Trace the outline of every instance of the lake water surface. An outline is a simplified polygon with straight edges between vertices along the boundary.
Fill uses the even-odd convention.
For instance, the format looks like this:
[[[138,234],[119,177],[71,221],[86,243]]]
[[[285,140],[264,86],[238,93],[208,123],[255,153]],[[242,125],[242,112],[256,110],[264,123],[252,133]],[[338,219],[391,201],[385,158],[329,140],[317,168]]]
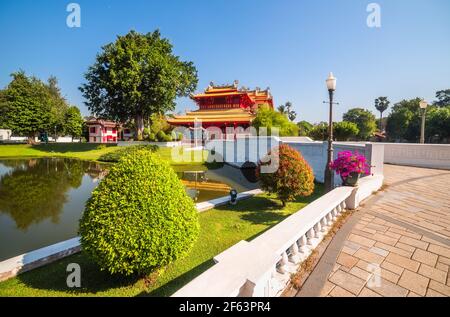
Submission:
[[[14,159],[0,160],[0,261],[27,252],[77,236],[78,228],[78,222],[82,214],[86,202],[90,196],[92,191],[106,174],[110,165],[100,163],[61,158],[38,158],[34,159]],[[258,187],[252,179],[238,169],[226,165],[218,169],[202,171],[203,167],[173,167],[185,186],[188,194],[196,203],[223,196],[229,195],[229,189],[234,188],[239,192],[253,189]]]

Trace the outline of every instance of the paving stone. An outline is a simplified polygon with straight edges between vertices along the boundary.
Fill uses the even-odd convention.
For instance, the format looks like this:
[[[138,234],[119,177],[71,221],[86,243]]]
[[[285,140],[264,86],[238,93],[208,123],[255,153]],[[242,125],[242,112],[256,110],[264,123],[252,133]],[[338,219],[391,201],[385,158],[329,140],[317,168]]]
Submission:
[[[402,236],[399,234],[391,232],[388,230],[388,231],[384,233],[386,236],[396,239],[398,239]]]
[[[450,266],[450,258],[445,257],[443,256],[439,256],[438,261],[439,262]]]
[[[347,239],[351,241],[367,247],[372,247],[375,243],[375,241],[359,235],[354,234],[350,234],[349,238]]]
[[[429,244],[429,243],[409,237],[405,236],[402,236],[398,241],[416,248],[420,248],[424,250],[426,250]]]
[[[383,249],[377,247],[373,247],[369,249],[370,252],[380,255],[384,257],[386,257],[389,253],[389,252]]]
[[[412,259],[431,266],[435,266],[437,262],[438,258],[438,257],[436,254],[426,251],[420,249],[416,249],[416,250],[412,256]]]
[[[426,297],[446,297],[446,296],[434,290],[429,288],[430,289],[427,289]]]
[[[372,238],[377,241],[380,242],[393,246],[397,243],[398,240],[394,238],[384,235],[385,234],[375,233]]]
[[[363,289],[358,296],[359,297],[383,297],[377,293],[373,291],[368,288],[364,287],[366,288],[363,288]]]
[[[429,251],[436,254],[441,255],[447,258],[450,258],[450,248],[443,247],[439,245],[430,244],[428,248],[428,252]]]
[[[343,246],[341,252],[341,253],[345,253],[349,255],[353,255],[357,250],[355,250],[346,246]]]
[[[404,288],[386,280],[382,279],[381,280],[379,285],[372,284],[370,283],[366,286],[370,289],[383,296],[388,297],[406,297],[408,293],[408,290]]]
[[[447,296],[450,296],[450,286],[431,280],[428,287],[438,292]]]
[[[330,278],[329,281],[352,293],[356,295],[362,290],[366,281],[363,280],[351,274],[345,272],[341,270],[337,270]]]
[[[397,284],[399,280],[400,276],[386,269],[381,268],[381,265],[379,271],[375,271],[374,274],[381,276],[382,278],[394,283]]]
[[[404,269],[404,268],[401,267],[386,261],[384,261],[380,266],[385,269],[390,271],[398,275],[399,276],[403,273]]]
[[[387,261],[398,266],[402,267],[414,272],[418,272],[417,271],[420,265],[420,262],[404,257],[394,253],[390,253],[386,258],[386,262]]]
[[[432,267],[425,264],[421,264],[418,273],[423,275],[438,282],[445,284],[447,280],[447,272],[442,271]]]
[[[407,251],[396,247],[379,242],[378,241],[375,245],[375,247],[377,247],[402,256],[408,257],[408,258],[412,256],[412,252]]]
[[[428,284],[430,280],[427,278],[419,274],[412,272],[408,270],[405,270],[400,278],[399,282],[398,280],[398,285],[403,287],[416,293],[422,296],[425,296]]]
[[[435,267],[440,270],[443,271],[444,271],[448,273],[449,271],[449,266],[440,262],[438,262]]]
[[[328,281],[327,280],[323,287],[320,293],[320,296],[323,297],[327,296],[335,286],[336,285]]]
[[[360,268],[356,266],[352,268],[348,273],[352,274],[361,279],[365,281],[368,281],[371,277],[373,275],[366,270]]]
[[[337,260],[337,263],[341,265],[348,267],[346,268],[351,268],[358,262],[358,258],[352,256],[346,253],[341,252]]]
[[[408,252],[413,252],[417,249],[416,248],[410,245],[405,244],[401,242],[397,242],[399,243],[396,243],[395,247],[399,248]]]
[[[354,255],[354,256],[367,262],[372,263],[380,264],[383,262],[384,258],[384,257],[379,255],[375,253],[373,253],[363,249],[359,249]]]
[[[332,297],[356,297],[355,295],[338,286],[335,286],[332,290],[329,295]]]

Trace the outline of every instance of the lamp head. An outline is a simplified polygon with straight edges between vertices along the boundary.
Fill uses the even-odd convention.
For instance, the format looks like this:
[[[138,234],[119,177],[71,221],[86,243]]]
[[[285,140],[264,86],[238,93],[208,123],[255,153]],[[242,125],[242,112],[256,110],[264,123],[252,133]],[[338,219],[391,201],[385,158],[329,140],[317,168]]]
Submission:
[[[334,76],[332,72],[330,72],[328,77],[326,81],[327,89],[330,91],[335,91],[336,89],[336,80],[337,80]]]
[[[426,109],[428,107],[428,103],[424,100],[422,100],[421,102],[420,100],[419,107],[422,109]]]

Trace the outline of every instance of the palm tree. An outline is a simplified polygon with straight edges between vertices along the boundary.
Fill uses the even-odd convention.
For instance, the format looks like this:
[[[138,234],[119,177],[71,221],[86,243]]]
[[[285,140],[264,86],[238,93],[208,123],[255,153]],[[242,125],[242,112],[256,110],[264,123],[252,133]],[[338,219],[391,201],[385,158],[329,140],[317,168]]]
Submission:
[[[388,97],[377,97],[379,98],[375,99],[375,107],[380,113],[380,131],[383,131],[383,125],[382,121],[383,115],[382,117],[383,112],[387,110],[389,106],[390,102],[387,98]]]
[[[294,121],[297,115],[295,111],[293,110],[292,109],[292,103],[288,101],[288,102],[285,103],[285,105],[281,105],[277,107],[277,110],[281,113],[287,116],[290,121]]]

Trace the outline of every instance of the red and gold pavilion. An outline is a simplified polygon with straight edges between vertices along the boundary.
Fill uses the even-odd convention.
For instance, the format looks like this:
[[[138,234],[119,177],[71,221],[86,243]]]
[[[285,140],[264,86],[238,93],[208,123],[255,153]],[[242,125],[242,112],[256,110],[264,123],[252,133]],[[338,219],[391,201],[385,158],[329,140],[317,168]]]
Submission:
[[[187,112],[185,115],[176,115],[172,118],[168,118],[168,123],[175,126],[182,126],[192,128],[194,127],[195,122],[201,122],[203,129],[213,126],[218,127],[225,133],[227,127],[236,127],[248,128],[255,117],[259,106],[265,104],[273,108],[273,100],[269,88],[262,90],[258,88],[251,90],[243,87],[238,89],[238,81],[234,81],[233,85],[216,86],[212,81],[204,92],[191,96],[198,106],[199,110]]]

